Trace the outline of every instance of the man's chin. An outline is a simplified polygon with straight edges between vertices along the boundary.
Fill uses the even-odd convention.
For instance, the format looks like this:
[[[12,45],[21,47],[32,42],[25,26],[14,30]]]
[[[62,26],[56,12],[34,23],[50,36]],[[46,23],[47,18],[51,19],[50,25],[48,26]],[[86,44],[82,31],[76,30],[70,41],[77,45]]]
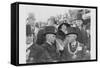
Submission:
[[[55,42],[50,42],[53,44],[57,43],[54,41]]]

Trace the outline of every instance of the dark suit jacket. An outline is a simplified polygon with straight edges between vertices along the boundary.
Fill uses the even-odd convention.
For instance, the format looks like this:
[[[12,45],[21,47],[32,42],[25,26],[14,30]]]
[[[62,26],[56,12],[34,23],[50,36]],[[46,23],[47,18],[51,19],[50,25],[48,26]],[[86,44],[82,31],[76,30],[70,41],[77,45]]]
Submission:
[[[88,38],[86,31],[83,29],[80,30],[80,29],[76,27],[75,29],[74,27],[74,33],[75,31],[78,35],[77,40],[78,41],[83,44],[86,45]]]
[[[48,60],[50,58],[47,52],[42,46],[35,44],[34,44],[28,49],[30,50],[29,59],[26,61],[29,63],[36,63],[47,62],[47,58]]]
[[[26,36],[31,36],[32,32],[31,31],[31,26],[32,25],[28,24],[26,26]]]
[[[47,51],[48,55],[47,55],[49,58],[48,57],[47,62],[57,62],[59,59],[59,53],[57,51],[55,43],[54,45],[51,45],[45,42],[42,46],[43,46],[43,48]]]
[[[72,58],[72,54],[69,53],[68,48],[68,44],[66,45],[64,51],[62,51],[62,56],[61,57],[62,61],[70,61],[83,60],[89,60],[90,59],[90,55],[86,53],[86,49],[84,45],[78,42],[79,43],[79,47],[83,48],[80,50],[78,49],[77,53],[76,51],[77,58],[73,59]]]

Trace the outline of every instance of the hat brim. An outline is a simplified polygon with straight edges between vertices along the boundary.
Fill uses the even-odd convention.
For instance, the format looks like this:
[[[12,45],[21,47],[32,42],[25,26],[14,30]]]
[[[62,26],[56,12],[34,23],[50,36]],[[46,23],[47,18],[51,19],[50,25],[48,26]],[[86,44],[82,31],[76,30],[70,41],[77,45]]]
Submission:
[[[48,32],[43,35],[52,34],[56,35],[57,34],[52,32]]]
[[[77,36],[79,35],[76,33],[69,33],[65,35],[67,36],[73,34]]]

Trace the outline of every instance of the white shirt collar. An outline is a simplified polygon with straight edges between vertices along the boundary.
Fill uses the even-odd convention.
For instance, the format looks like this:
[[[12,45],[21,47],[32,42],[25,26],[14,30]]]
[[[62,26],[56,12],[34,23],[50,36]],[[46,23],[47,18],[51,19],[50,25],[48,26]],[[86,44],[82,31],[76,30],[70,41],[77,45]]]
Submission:
[[[48,41],[45,41],[50,45],[52,45],[52,43]]]

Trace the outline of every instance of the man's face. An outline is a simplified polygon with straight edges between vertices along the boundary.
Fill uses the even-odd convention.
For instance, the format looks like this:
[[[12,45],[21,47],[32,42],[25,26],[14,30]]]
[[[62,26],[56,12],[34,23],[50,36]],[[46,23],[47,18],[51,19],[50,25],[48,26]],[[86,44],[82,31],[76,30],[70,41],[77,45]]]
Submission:
[[[76,21],[72,21],[72,27],[76,27],[77,26]]]
[[[52,20],[48,20],[48,25],[54,25],[54,21]]]
[[[77,36],[75,34],[71,34],[66,37],[69,43],[74,42],[72,41],[76,40]]]
[[[53,43],[55,42],[55,35],[53,34],[47,34],[47,37],[50,42]]]
[[[35,27],[34,23],[31,24],[32,34],[34,32],[35,28]]]
[[[28,20],[30,24],[34,23],[34,19],[30,19]]]
[[[82,25],[83,24],[82,20],[76,20],[76,24],[78,27]]]

